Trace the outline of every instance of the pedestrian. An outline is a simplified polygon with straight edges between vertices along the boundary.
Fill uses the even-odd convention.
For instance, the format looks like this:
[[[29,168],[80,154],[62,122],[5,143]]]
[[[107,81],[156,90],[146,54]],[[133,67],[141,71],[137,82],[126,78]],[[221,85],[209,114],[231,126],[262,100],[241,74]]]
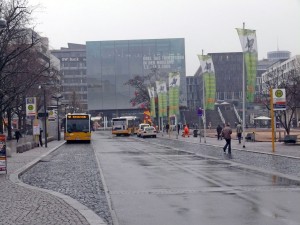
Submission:
[[[180,130],[180,124],[178,122],[177,127],[177,132],[179,136]]]
[[[226,153],[226,149],[228,148],[228,154],[231,154],[231,140],[232,128],[231,130],[230,125],[228,122],[225,127],[222,131],[222,135],[224,138],[226,142],[225,146],[223,148],[224,153]]]
[[[241,141],[243,129],[240,122],[239,122],[236,127],[237,136],[239,143],[240,145],[241,143]]]
[[[217,133],[217,139],[220,140],[221,139],[222,141],[221,131],[222,133],[222,128],[219,124],[216,129]]]
[[[209,131],[210,130],[212,125],[211,126],[211,122],[209,122],[208,127]]]
[[[184,137],[188,136],[189,138],[189,130],[188,125],[185,125],[184,130]]]
[[[44,130],[40,129],[39,138],[39,142],[41,147],[43,147],[42,136],[43,131]]]
[[[22,136],[19,130],[16,130],[15,133],[15,137],[18,143],[20,137]]]
[[[166,125],[166,129],[167,135],[169,132],[169,127],[170,127],[168,123]]]

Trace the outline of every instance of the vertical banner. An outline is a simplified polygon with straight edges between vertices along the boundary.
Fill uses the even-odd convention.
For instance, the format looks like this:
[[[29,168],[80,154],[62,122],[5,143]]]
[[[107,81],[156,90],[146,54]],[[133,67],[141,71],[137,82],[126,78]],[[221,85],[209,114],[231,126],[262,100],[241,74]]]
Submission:
[[[150,113],[151,117],[155,118],[156,117],[155,104],[155,94],[154,87],[149,87],[148,90],[149,95],[150,99]]]
[[[179,72],[171,72],[173,73],[169,73],[169,116],[174,115],[179,115],[179,109],[180,85],[180,76]]]
[[[205,94],[204,98],[205,96],[204,102],[205,100],[205,110],[208,109],[209,109],[213,110],[215,105],[216,87],[216,83],[214,67],[213,62],[211,56],[207,55],[198,55],[199,61],[200,61],[200,65],[202,69],[202,73],[204,84]]]
[[[246,71],[246,98],[248,102],[253,102],[254,100],[256,82],[257,64],[258,57],[257,54],[257,46],[256,31],[247,29],[236,28],[237,31],[239,36],[244,56],[244,60]]]
[[[164,81],[156,81],[156,89],[158,97],[158,107],[159,117],[166,117],[167,115],[167,89],[166,82]]]

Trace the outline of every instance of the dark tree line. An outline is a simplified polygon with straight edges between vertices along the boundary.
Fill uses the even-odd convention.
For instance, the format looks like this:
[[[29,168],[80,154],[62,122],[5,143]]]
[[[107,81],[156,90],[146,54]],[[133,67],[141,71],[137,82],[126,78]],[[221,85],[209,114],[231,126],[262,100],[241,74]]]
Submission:
[[[42,91],[38,86],[48,84],[56,84],[58,80],[57,72],[53,66],[45,41],[34,29],[32,14],[35,8],[28,5],[27,0],[0,0],[0,13],[6,21],[6,27],[0,30],[0,117],[0,132],[3,132],[4,114],[8,122],[4,124],[8,131],[8,139],[12,138],[11,121],[12,117],[16,114],[19,119],[19,127],[25,127],[25,101],[26,97],[37,97],[38,101],[38,110],[42,105],[41,97]],[[48,100],[52,90],[56,91],[54,87],[49,91]]]

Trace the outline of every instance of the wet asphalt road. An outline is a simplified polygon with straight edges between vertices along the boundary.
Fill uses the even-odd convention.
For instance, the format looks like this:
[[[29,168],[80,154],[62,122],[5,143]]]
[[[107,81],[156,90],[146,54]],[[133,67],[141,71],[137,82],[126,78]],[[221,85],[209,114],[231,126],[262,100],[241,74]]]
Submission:
[[[300,182],[280,176],[279,172],[299,178],[299,160],[278,157],[245,152],[238,152],[234,150],[231,158],[223,154],[220,148],[157,138],[144,140],[130,137],[114,137],[106,134],[102,135],[94,133],[92,145],[100,164],[108,190],[114,212],[116,216],[114,220],[115,224],[141,224],[145,225],[150,224],[245,224],[299,224],[300,218],[297,205],[300,201]],[[80,145],[66,145],[54,153],[22,176],[23,181],[32,185],[57,191],[70,196],[93,210],[110,224],[112,220],[105,196],[104,189],[93,150],[90,145]],[[273,171],[278,171],[273,173],[264,173],[264,170]],[[182,149],[189,152],[178,151]]]

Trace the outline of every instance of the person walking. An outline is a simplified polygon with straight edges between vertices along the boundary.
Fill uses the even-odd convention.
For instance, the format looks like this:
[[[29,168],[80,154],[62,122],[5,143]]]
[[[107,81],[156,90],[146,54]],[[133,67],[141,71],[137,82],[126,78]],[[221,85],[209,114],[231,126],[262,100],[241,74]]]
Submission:
[[[169,129],[170,127],[168,123],[166,125],[166,129],[167,135],[169,133]]]
[[[231,130],[230,125],[228,122],[225,127],[222,131],[222,135],[224,138],[226,142],[225,146],[223,148],[224,153],[226,153],[226,149],[228,148],[228,154],[231,154],[231,140],[232,128]]]
[[[177,132],[179,136],[180,130],[180,124],[178,122],[177,127]]]
[[[15,133],[15,137],[18,143],[20,137],[22,136],[19,130],[16,130]]]
[[[40,127],[39,141],[40,146],[43,147],[42,136],[43,131]]]
[[[236,127],[237,136],[239,143],[240,145],[241,143],[241,141],[243,129],[240,122],[239,122]]]
[[[217,139],[220,140],[221,139],[222,141],[221,131],[222,133],[222,128],[219,124],[216,129],[217,133]]]

